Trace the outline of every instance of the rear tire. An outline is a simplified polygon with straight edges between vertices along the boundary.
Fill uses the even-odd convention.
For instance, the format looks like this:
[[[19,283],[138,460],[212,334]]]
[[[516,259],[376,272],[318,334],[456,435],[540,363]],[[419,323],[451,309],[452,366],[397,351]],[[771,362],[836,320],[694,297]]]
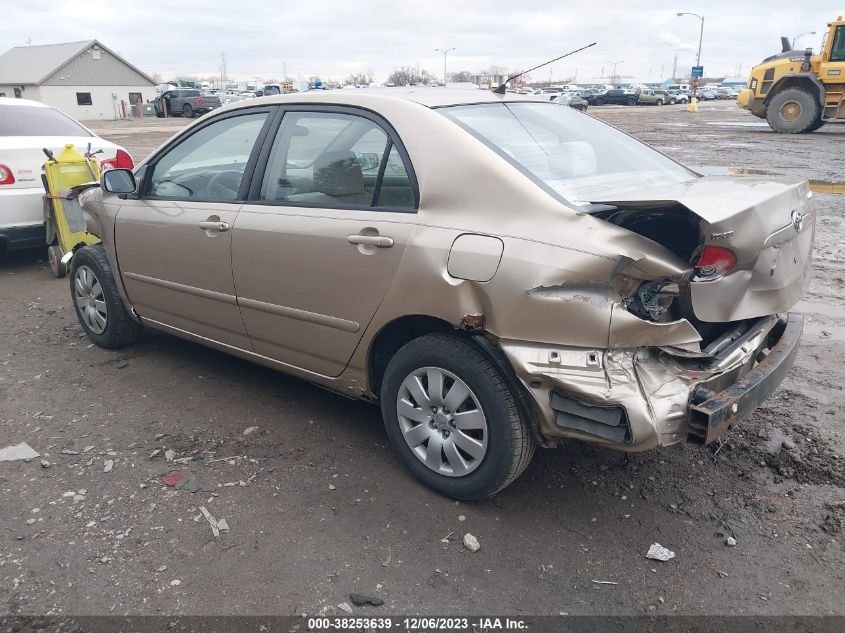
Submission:
[[[601,99],[596,99],[593,105],[600,106],[604,105],[604,101]]]
[[[424,484],[442,494],[459,500],[477,500],[490,497],[514,481],[525,469],[534,453],[536,443],[531,429],[521,413],[516,398],[501,373],[486,355],[469,343],[455,336],[442,334],[430,334],[411,341],[401,348],[388,363],[381,389],[381,407],[386,430],[393,448],[407,469]],[[456,386],[469,394],[463,398],[450,398]],[[461,413],[474,416],[460,418]]]
[[[662,99],[658,99],[656,102],[657,107],[658,106],[662,106],[663,105],[663,101]]]
[[[788,88],[781,91],[772,98],[767,108],[767,121],[772,129],[780,133],[797,134],[810,132],[817,128],[812,127],[820,120],[820,107],[813,95],[801,88]]]
[[[632,106],[637,104],[637,100],[633,98],[629,98],[626,103],[628,106]]]
[[[127,311],[121,299],[103,245],[99,244],[81,248],[76,251],[71,261],[70,288],[73,305],[81,326],[91,341],[103,348],[117,348],[132,344],[139,338],[143,328]]]

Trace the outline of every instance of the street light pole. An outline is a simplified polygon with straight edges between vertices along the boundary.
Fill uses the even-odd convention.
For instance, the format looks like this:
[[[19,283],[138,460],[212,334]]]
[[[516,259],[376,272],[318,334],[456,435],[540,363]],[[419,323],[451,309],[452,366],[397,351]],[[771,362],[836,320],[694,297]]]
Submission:
[[[448,53],[455,50],[454,46],[447,49],[435,49],[435,52],[439,52],[443,53],[444,61],[444,88],[447,84],[447,57]]]
[[[678,12],[677,15],[678,17],[686,15],[690,15],[695,17],[700,20],[700,34],[696,65],[699,66],[701,65],[701,54],[703,38],[704,20],[704,16],[695,13],[685,12]]]
[[[795,37],[793,37],[792,42],[792,49],[795,50],[795,46],[796,40],[797,40],[806,35],[814,35],[817,33],[813,31],[811,32],[806,32],[799,35]]]

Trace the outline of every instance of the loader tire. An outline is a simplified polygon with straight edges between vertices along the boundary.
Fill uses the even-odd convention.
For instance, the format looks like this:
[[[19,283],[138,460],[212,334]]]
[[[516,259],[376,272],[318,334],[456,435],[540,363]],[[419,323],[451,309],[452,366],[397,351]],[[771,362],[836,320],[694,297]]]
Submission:
[[[787,88],[775,95],[767,106],[767,122],[774,131],[791,134],[800,134],[813,131],[820,118],[820,107],[814,96],[802,88]]]

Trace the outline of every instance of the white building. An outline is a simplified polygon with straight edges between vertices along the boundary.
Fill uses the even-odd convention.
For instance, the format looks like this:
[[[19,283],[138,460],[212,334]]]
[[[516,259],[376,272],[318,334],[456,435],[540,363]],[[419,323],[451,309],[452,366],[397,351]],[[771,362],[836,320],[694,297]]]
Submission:
[[[144,102],[156,98],[155,83],[150,77],[96,40],[48,45],[15,47],[0,56],[0,96],[24,98],[37,100],[57,108],[78,120],[112,119],[121,118],[138,99]]]

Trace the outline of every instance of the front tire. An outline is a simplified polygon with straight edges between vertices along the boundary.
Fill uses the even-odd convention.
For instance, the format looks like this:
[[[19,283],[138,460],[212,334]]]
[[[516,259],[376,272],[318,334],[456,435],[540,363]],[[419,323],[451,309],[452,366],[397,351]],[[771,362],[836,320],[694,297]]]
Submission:
[[[771,128],[779,133],[799,134],[813,131],[815,125],[820,118],[820,107],[812,94],[800,88],[787,88],[775,95],[767,107],[767,120]]]
[[[476,500],[490,497],[514,481],[528,465],[535,449],[534,436],[519,408],[515,396],[496,366],[480,350],[456,336],[432,334],[411,341],[397,352],[388,365],[381,388],[381,407],[386,430],[392,446],[405,466],[424,484],[444,495],[461,500]]]
[[[633,98],[628,98],[626,104],[629,106],[633,106],[637,104],[637,100]]]
[[[71,261],[70,288],[74,308],[82,328],[91,341],[103,348],[118,348],[134,343],[141,334],[142,326],[130,316],[121,300],[103,245],[85,246],[76,251]]]
[[[184,118],[193,118],[193,110],[189,104],[184,104],[182,114]]]

